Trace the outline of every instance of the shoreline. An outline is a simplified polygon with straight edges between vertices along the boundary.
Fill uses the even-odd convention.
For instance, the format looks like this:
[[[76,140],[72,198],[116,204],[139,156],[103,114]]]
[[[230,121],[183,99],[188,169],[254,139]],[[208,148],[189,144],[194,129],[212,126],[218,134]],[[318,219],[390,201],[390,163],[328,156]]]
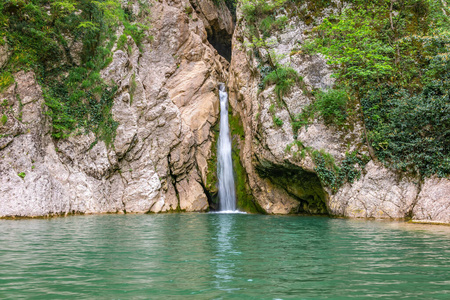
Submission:
[[[122,215],[154,215],[177,214],[201,214],[216,213],[210,211],[194,212],[172,211],[156,213],[148,212],[126,212],[120,211],[118,212],[92,213],[71,213],[51,214],[43,216],[0,216],[0,221],[5,220],[27,220],[50,219],[69,217],[86,216]],[[419,225],[435,225],[450,227],[450,223],[448,223],[430,220],[418,220],[396,219],[388,219],[366,218],[354,218],[342,216],[325,215],[321,214],[317,215],[311,214],[261,214],[247,213],[244,214],[253,215],[299,217],[321,217],[333,219],[340,219],[364,221],[373,221],[389,223],[395,223]]]

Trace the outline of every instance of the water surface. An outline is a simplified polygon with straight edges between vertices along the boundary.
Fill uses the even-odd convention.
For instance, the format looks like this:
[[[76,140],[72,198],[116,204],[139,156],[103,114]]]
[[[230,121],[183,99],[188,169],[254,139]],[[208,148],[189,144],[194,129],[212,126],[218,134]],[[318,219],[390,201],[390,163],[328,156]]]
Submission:
[[[349,298],[416,299],[450,299],[450,227],[333,219],[314,217],[294,217],[230,214],[166,214],[162,215],[118,215],[86,216],[33,220],[0,220],[0,299],[256,299],[345,299]]]

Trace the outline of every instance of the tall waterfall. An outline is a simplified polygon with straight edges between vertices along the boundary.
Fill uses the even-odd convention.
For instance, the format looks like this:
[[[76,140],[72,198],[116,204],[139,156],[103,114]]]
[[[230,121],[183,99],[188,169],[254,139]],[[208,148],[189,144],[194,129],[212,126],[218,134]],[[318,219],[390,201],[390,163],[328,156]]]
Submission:
[[[236,211],[236,198],[231,151],[232,151],[228,115],[228,95],[224,84],[219,84],[220,108],[220,128],[217,158],[218,156],[218,173],[220,210],[223,211]]]

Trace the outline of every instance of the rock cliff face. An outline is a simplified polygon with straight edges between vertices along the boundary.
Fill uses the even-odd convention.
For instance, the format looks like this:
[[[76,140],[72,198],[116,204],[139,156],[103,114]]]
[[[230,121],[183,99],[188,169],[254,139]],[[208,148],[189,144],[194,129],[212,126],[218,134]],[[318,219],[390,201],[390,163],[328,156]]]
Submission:
[[[357,152],[368,157],[370,153],[363,138],[364,130],[361,120],[354,116],[351,126],[344,129],[326,125],[321,118],[295,132],[290,122],[314,100],[310,93],[314,89],[330,88],[333,84],[330,71],[323,57],[305,55],[296,49],[312,26],[296,19],[290,20],[289,26],[272,37],[272,50],[282,56],[281,64],[292,66],[303,78],[303,85],[295,87],[279,101],[273,86],[260,89],[261,77],[258,65],[267,58],[263,52],[256,56],[246,46],[245,25],[238,11],[236,29],[229,11],[223,2],[217,5],[213,0],[165,0],[151,3],[151,33],[153,40],[139,47],[128,37],[128,50],[113,49],[113,61],[101,74],[105,82],[114,81],[118,86],[112,110],[113,117],[119,124],[112,146],[98,141],[92,133],[56,140],[51,135],[51,126],[41,89],[33,73],[22,71],[14,74],[15,83],[0,94],[0,217],[15,216],[42,216],[75,213],[165,212],[174,210],[203,211],[209,209],[212,194],[217,192],[214,183],[215,126],[219,116],[218,82],[227,82],[232,113],[235,169],[239,178],[238,197],[258,203],[257,207],[271,214],[308,213],[353,217],[420,220],[450,223],[450,180],[443,178],[414,178],[395,172],[372,160],[359,169],[362,176],[353,183],[346,183],[337,190],[324,186],[319,178],[312,152],[321,150],[332,156],[337,163],[344,161],[346,152]],[[0,68],[5,62],[9,53],[6,45],[0,45]],[[80,45],[74,43],[70,47],[75,64]],[[137,16],[141,7],[136,1],[131,9]],[[238,155],[242,166],[236,166]]]
[[[217,122],[219,111],[217,86],[227,78],[228,63],[208,41],[208,34],[216,33],[231,38],[233,27],[231,15],[225,5],[218,8],[210,1],[173,1],[152,2],[150,32],[153,42],[142,45],[141,52],[130,37],[128,41],[129,51],[115,50],[112,63],[101,72],[105,82],[114,81],[118,87],[112,111],[114,120],[120,124],[113,145],[108,146],[102,141],[97,142],[93,134],[72,136],[67,139],[55,140],[51,137],[49,121],[45,114],[46,109],[41,89],[32,72],[20,72],[14,75],[15,83],[0,95],[2,102],[0,115],[5,115],[0,127],[0,216],[39,216],[74,213],[139,212],[162,212],[172,210],[203,211],[208,209],[208,203],[204,188],[207,174],[207,160],[211,155],[212,138],[211,127]],[[141,7],[136,3],[131,7],[137,16]],[[1,47],[0,53],[7,52],[7,48]]]
[[[241,144],[241,159],[248,174],[251,191],[261,207],[269,213],[282,214],[299,212],[318,213],[357,218],[408,219],[450,223],[450,183],[448,179],[429,178],[425,179],[415,178],[390,170],[374,160],[370,160],[361,171],[361,177],[353,183],[346,183],[336,191],[322,184],[318,176],[312,153],[316,151],[327,152],[338,164],[344,160],[346,152],[350,153],[355,151],[369,158],[369,151],[364,140],[364,129],[361,120],[356,117],[351,120],[351,126],[340,128],[325,125],[324,121],[316,118],[310,125],[304,126],[295,134],[291,125],[292,121],[313,99],[309,92],[313,89],[322,89],[332,87],[333,81],[325,60],[321,57],[302,54],[297,47],[305,40],[305,33],[313,27],[298,19],[290,20],[285,29],[269,38],[271,50],[282,58],[280,63],[294,68],[303,78],[304,88],[295,87],[278,102],[273,86],[261,90],[261,78],[259,65],[267,59],[267,54],[263,51],[256,56],[247,46],[249,42],[245,32],[245,21],[238,13],[238,22],[233,39],[233,54],[229,75],[230,103],[234,110],[242,119],[245,132],[245,139]]]

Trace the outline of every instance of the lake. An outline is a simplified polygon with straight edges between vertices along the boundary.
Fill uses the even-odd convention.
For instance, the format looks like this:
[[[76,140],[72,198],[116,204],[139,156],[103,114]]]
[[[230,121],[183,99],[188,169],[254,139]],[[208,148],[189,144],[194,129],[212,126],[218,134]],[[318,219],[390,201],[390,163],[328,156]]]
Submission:
[[[0,299],[210,299],[345,299],[349,298],[414,299],[450,299],[450,227],[360,220],[333,219],[324,217],[278,216],[235,214],[186,213],[182,214],[136,215],[106,215],[78,216],[44,219],[0,220]]]

